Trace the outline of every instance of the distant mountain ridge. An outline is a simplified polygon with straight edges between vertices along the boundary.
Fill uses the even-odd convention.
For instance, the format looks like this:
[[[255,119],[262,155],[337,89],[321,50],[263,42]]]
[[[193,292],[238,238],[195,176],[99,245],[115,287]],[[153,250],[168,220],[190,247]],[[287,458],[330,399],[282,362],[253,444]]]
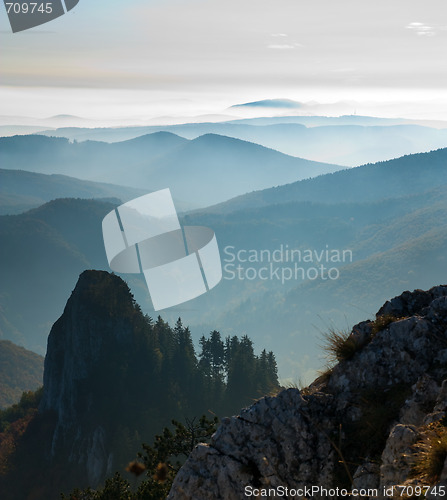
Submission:
[[[101,224],[102,218],[117,204],[98,200],[60,199],[48,203],[38,208],[19,215],[0,216],[0,276],[0,325],[3,330],[3,337],[24,345],[29,348],[44,355],[46,347],[46,338],[50,327],[63,310],[64,304],[64,296],[72,289],[79,274],[87,268],[107,269],[108,266],[103,245]]]
[[[12,170],[0,169],[0,215],[20,213],[26,210],[37,207],[56,198],[74,197],[81,198],[114,198],[124,202],[147,193],[145,190],[110,184],[85,181],[64,175],[54,174],[43,174],[21,170]]]
[[[163,131],[173,133],[190,140],[206,134],[217,134],[252,142],[296,157],[348,166],[356,166],[367,163],[387,160],[405,155],[428,151],[447,146],[447,122],[422,121],[403,119],[388,119],[354,115],[348,116],[282,116],[232,120],[216,123],[188,123],[173,125],[161,125],[134,127],[108,128],[62,128],[42,133],[43,135],[67,137],[73,140],[100,140],[108,142],[123,141],[143,135]]]
[[[155,179],[159,178],[175,192],[179,193],[183,192],[193,199],[199,200],[203,203],[209,204],[215,198],[228,198],[228,194],[236,190],[246,192],[253,190],[258,186],[264,187],[282,184],[289,179],[304,179],[339,170],[339,166],[315,162],[285,155],[277,151],[245,141],[215,134],[205,134],[191,141],[182,148],[171,152],[156,162],[153,174]]]
[[[233,108],[251,107],[260,108],[281,108],[288,109],[286,108],[294,109],[298,109],[302,107],[302,103],[288,99],[264,99],[266,100],[255,101],[246,103],[238,104],[231,106],[230,109]]]
[[[224,334],[245,331],[257,341],[277,352],[283,376],[305,377],[304,373],[319,366],[315,358],[316,328],[308,318],[319,317],[322,323],[343,325],[374,309],[385,292],[391,296],[403,288],[430,287],[441,279],[447,266],[447,205],[446,150],[434,152],[352,169],[246,195],[223,204],[182,215],[184,225],[202,225],[214,229],[223,259],[228,258],[225,247],[272,251],[286,245],[295,249],[352,249],[353,260],[340,268],[340,279],[333,282],[290,280],[282,284],[276,280],[253,280],[223,279],[219,286],[192,302],[164,312],[166,319],[173,323],[179,315],[198,332],[218,327]],[[57,200],[29,213],[11,217],[0,217],[0,237],[4,243],[0,249],[0,272],[6,281],[0,281],[0,320],[9,339],[17,339],[20,332],[26,339],[26,347],[43,351],[46,332],[63,307],[62,298],[72,289],[76,276],[85,268],[108,269],[101,233],[101,219],[115,205],[93,200]],[[128,275],[127,279],[143,309],[150,314],[152,310],[145,284],[137,275]],[[262,264],[242,263],[243,267],[256,267]],[[282,336],[273,335],[280,323]],[[341,310],[350,316],[340,318]]]
[[[57,173],[97,182],[109,182],[142,188],[152,191],[169,187],[176,199],[202,206],[256,189],[261,189],[338,170],[340,166],[295,158],[250,142],[213,134],[207,134],[190,141],[168,132],[159,132],[130,140],[111,144],[91,141],[70,143],[67,139],[42,136],[18,136],[0,139],[0,161],[4,167],[30,170],[41,173]]]
[[[273,276],[273,280],[237,280],[225,271],[223,283],[204,297],[197,299],[197,309],[207,312],[187,319],[190,325],[198,325],[206,331],[213,324],[218,324],[222,331],[243,330],[254,336],[255,331],[267,346],[274,344],[281,367],[288,366],[287,373],[302,379],[310,366],[317,367],[325,362],[315,360],[318,332],[333,325],[342,328],[378,307],[381,294],[393,295],[403,288],[430,287],[447,277],[447,174],[446,150],[406,157],[396,160],[347,170],[243,196],[213,207],[188,214],[185,224],[213,226],[222,249],[230,246],[231,254],[222,253],[223,264],[257,269],[262,266],[293,268],[295,262],[240,262],[233,257],[240,248],[281,252],[281,248],[323,250],[327,248],[352,250],[353,261],[336,265],[341,275],[334,281],[290,279],[282,284]],[[280,323],[282,336],[271,335]],[[310,317],[319,318],[319,324],[307,322]],[[307,266],[302,261],[297,266]],[[316,374],[309,372],[309,378]]]
[[[313,179],[301,181],[256,192],[248,193],[212,207],[208,207],[205,211],[220,213],[281,203],[310,201],[324,203],[372,202],[382,199],[400,197],[423,192],[447,184],[447,147],[432,152],[409,155],[396,159],[339,171]]]

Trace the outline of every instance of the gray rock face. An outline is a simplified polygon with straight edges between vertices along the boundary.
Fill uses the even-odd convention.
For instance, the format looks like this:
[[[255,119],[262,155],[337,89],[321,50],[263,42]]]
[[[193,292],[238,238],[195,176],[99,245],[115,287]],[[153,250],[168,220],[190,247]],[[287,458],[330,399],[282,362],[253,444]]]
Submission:
[[[109,448],[110,439],[107,429],[100,425],[92,426],[90,419],[92,411],[98,416],[98,409],[94,407],[98,397],[98,391],[91,387],[91,381],[97,380],[101,365],[113,351],[128,350],[131,342],[133,325],[127,312],[131,307],[131,297],[123,287],[124,283],[117,277],[105,272],[87,271],[81,275],[61,317],[54,325],[49,335],[44,374],[44,392],[39,410],[40,414],[51,413],[55,414],[55,426],[49,451],[50,459],[57,462],[60,456],[68,457],[68,461],[78,470],[79,476],[85,478],[88,484],[94,487],[102,482],[106,476],[113,472],[113,454]]]
[[[418,482],[411,478],[416,449],[413,445],[423,437],[429,425],[444,419],[447,406],[447,286],[439,286],[427,291],[406,292],[386,303],[379,311],[375,322],[367,321],[355,326],[350,334],[357,347],[353,355],[341,360],[332,370],[301,392],[295,389],[286,390],[274,397],[263,398],[237,416],[223,420],[209,445],[200,445],[194,450],[177,476],[168,498],[172,500],[189,499],[200,500],[204,499],[223,500],[241,498],[255,488],[268,493],[268,489],[281,487],[297,490],[307,487],[377,489],[377,494],[369,498],[384,498],[383,489]],[[331,491],[320,491],[311,495],[298,492],[296,497],[331,498]],[[447,481],[447,470],[445,466],[439,481]]]
[[[393,428],[387,440],[385,448],[382,454],[382,464],[380,467],[380,482],[381,486],[390,487],[390,486],[404,484],[411,470],[411,457],[412,447],[416,442],[418,438],[417,428],[413,426],[409,425],[396,424]]]
[[[244,486],[267,487],[274,488],[280,486],[296,488],[304,484],[328,484],[333,473],[335,458],[335,451],[331,445],[329,435],[334,432],[333,421],[323,412],[332,406],[332,396],[318,393],[304,398],[297,389],[288,389],[277,396],[264,398],[251,407],[243,411],[239,417],[225,418],[214,436],[212,446],[201,445],[196,448],[176,479],[176,484],[169,498],[198,498],[202,499],[233,498],[244,498]]]

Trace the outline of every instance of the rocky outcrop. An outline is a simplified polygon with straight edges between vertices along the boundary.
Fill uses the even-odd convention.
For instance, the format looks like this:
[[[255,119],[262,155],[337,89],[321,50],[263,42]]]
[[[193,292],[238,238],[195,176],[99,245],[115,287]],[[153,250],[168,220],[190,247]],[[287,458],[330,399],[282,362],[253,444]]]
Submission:
[[[223,420],[209,445],[199,445],[193,452],[175,479],[168,499],[222,500],[241,498],[258,488],[268,493],[269,488],[289,488],[289,498],[311,497],[325,499],[340,496],[334,489],[371,489],[369,498],[389,498],[391,489],[399,496],[397,485],[420,485],[424,482],[413,474],[419,456],[416,444],[422,441],[432,427],[446,416],[447,402],[447,286],[438,286],[426,291],[406,292],[384,304],[373,321],[367,321],[355,326],[347,339],[338,343],[349,343],[350,349],[337,349],[339,363],[304,390],[288,389],[273,397],[263,398],[237,416]],[[440,475],[431,479],[432,485],[447,480],[447,465]],[[304,489],[313,486],[321,488],[310,493]]]
[[[108,406],[108,395],[113,384],[109,374],[111,366],[117,370],[114,360],[124,357],[124,353],[135,353],[139,350],[135,343],[135,331],[143,316],[136,309],[127,285],[118,277],[102,271],[85,271],[80,277],[62,315],[52,328],[48,340],[48,346],[44,372],[44,391],[39,410],[40,415],[51,414],[55,415],[55,424],[48,452],[50,463],[62,462],[70,466],[72,476],[79,477],[79,483],[94,487],[103,482],[105,477],[113,472],[117,465],[113,455],[112,445],[114,429],[113,415]],[[113,389],[119,391],[118,384]]]

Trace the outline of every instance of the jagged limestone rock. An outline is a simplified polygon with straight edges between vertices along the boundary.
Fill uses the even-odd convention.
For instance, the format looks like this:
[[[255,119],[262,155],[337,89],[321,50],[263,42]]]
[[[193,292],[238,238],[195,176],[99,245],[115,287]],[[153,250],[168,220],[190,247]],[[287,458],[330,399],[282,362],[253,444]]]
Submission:
[[[427,417],[426,408],[433,408],[440,392],[440,387],[433,378],[426,374],[423,374],[420,378],[412,387],[412,394],[410,398],[406,400],[404,405],[401,410],[400,415],[400,423],[405,424],[410,424],[416,426],[423,425]]]
[[[381,488],[396,485],[401,485],[405,483],[411,470],[411,463],[412,447],[416,442],[418,438],[418,432],[415,426],[410,425],[396,424],[393,428],[387,440],[386,445],[381,457],[382,464],[380,467],[380,484]]]
[[[378,489],[377,498],[383,498],[383,489],[402,484],[418,484],[417,479],[412,479],[414,445],[420,438],[423,426],[443,419],[447,406],[447,286],[438,286],[426,291],[406,292],[384,304],[377,314],[377,322],[365,321],[355,326],[350,334],[356,341],[357,349],[350,359],[340,361],[326,377],[319,377],[303,394],[291,388],[273,397],[263,398],[237,416],[224,420],[208,446],[199,445],[192,453],[176,477],[168,500],[224,500],[244,497],[244,488],[263,488],[312,486]],[[441,476],[441,485],[447,480],[447,466]]]
[[[50,461],[57,462],[60,456],[68,457],[68,461],[81,477],[85,478],[88,485],[95,487],[103,482],[106,477],[112,474],[116,466],[111,448],[111,435],[103,425],[92,426],[90,415],[98,399],[98,389],[92,386],[92,380],[97,380],[98,369],[111,353],[132,349],[132,333],[134,326],[130,312],[132,308],[132,298],[125,283],[118,277],[102,271],[85,271],[81,275],[61,317],[57,320],[50,332],[44,374],[44,391],[39,410],[40,414],[53,413],[56,418],[49,454]]]
[[[249,408],[242,411],[240,416],[225,419],[213,437],[211,445],[197,447],[177,477],[175,487],[168,498],[184,499],[193,498],[198,500],[211,498],[216,499],[243,498],[245,486],[268,488],[283,486],[297,488],[306,484],[327,484],[332,476],[335,459],[335,451],[331,444],[329,435],[335,431],[326,413],[332,407],[332,396],[318,393],[303,397],[297,389],[289,389],[282,392],[276,397],[265,397]]]
[[[380,480],[379,475],[380,471],[378,463],[367,461],[361,465],[357,468],[353,476],[353,480],[352,487],[359,490],[364,489],[375,489],[379,487]]]

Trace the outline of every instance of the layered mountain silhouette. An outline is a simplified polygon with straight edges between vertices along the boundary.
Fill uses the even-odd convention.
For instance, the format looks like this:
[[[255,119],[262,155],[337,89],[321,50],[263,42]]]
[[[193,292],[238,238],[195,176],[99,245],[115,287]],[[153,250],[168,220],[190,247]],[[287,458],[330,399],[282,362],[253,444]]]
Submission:
[[[277,352],[282,376],[303,377],[324,361],[317,360],[319,331],[332,324],[343,328],[378,308],[384,293],[392,297],[404,288],[429,287],[441,280],[447,267],[446,149],[425,154],[408,156],[393,161],[360,167],[246,195],[183,217],[183,224],[209,226],[216,232],[224,267],[230,258],[224,250],[229,245],[233,250],[279,250],[280,246],[303,250],[350,249],[354,260],[340,264],[340,277],[336,280],[289,280],[283,284],[275,278],[266,280],[232,279],[227,271],[218,287],[201,297],[174,310],[166,310],[163,315],[172,323],[179,315],[198,332],[206,332],[217,327],[224,335],[246,331],[254,340]],[[115,206],[111,203],[82,200],[57,200],[25,214],[0,218],[1,246],[1,272],[7,279],[0,281],[1,312],[0,317],[4,338],[24,342],[27,347],[44,352],[46,332],[63,309],[63,299],[73,287],[79,273],[85,268],[108,269],[101,234],[101,218]],[[144,283],[138,276],[126,276],[143,309],[151,314],[150,300]],[[243,267],[258,267],[269,264],[244,262]],[[281,324],[281,336],[274,335]]]
[[[145,190],[109,184],[86,181],[67,176],[54,174],[49,175],[21,170],[12,170],[0,169],[0,215],[19,213],[39,206],[46,202],[59,198],[71,197],[76,198],[113,198],[117,201],[125,201],[146,194]]]
[[[63,310],[65,298],[76,283],[77,275],[85,269],[91,267],[104,268],[107,264],[103,246],[101,223],[103,217],[117,205],[111,203],[91,200],[60,199],[20,215],[0,217],[0,232],[2,243],[0,247],[1,301],[0,330],[3,337],[24,345],[44,355],[46,347],[46,337],[51,326]]]
[[[404,155],[430,151],[447,146],[447,131],[445,122],[438,122],[398,119],[389,119],[352,115],[335,117],[319,116],[288,116],[257,118],[234,120],[216,123],[190,123],[174,125],[109,128],[62,128],[41,133],[45,135],[55,136],[84,141],[91,140],[111,142],[127,140],[147,134],[151,134],[163,131],[172,133],[191,140],[206,134],[217,134],[255,143],[297,157],[346,166],[353,166],[396,158]]]
[[[338,165],[319,163],[289,156],[252,143],[211,134],[190,141],[164,131],[127,141],[111,144],[89,141],[71,144],[67,139],[41,136],[14,136],[0,139],[0,160],[5,168],[27,170],[42,173],[63,174],[98,182],[109,182],[146,189],[150,191],[169,187],[176,198],[202,206],[227,199],[254,189],[261,189],[338,170]]]
[[[446,149],[430,153],[411,156],[388,162],[365,166],[240,197],[207,210],[189,215],[185,221],[189,224],[203,224],[215,228],[222,249],[231,245],[229,256],[223,253],[224,266],[230,266],[221,285],[213,292],[197,300],[197,308],[208,313],[187,320],[194,325],[197,320],[206,331],[211,320],[222,329],[241,329],[258,336],[267,345],[274,344],[282,367],[288,366],[287,373],[300,378],[311,365],[323,364],[325,360],[309,361],[317,356],[320,332],[332,326],[345,328],[380,306],[380,294],[395,295],[401,288],[430,287],[447,274],[447,209],[446,198],[447,190]],[[234,262],[236,252],[240,249],[283,251],[287,249],[348,249],[352,251],[353,260],[335,265],[341,272],[337,280],[290,279],[283,284],[274,276],[266,281],[260,279],[250,280],[243,274],[244,280],[232,279],[236,264],[245,269],[267,266],[294,268],[295,262]],[[225,296],[240,298],[237,303],[225,300]],[[299,267],[308,268],[318,264],[297,263]],[[281,324],[281,337],[273,335]],[[246,252],[241,259],[248,259]],[[213,309],[214,302],[220,306]],[[223,303],[229,304],[222,310]]]
[[[419,194],[447,183],[447,148],[434,151],[405,156],[389,161],[365,165],[351,169],[344,169],[332,174],[313,179],[246,194],[213,207],[209,207],[206,211],[215,211],[219,213],[282,203],[301,201],[327,203],[371,202],[389,198],[398,198],[408,195]]]

